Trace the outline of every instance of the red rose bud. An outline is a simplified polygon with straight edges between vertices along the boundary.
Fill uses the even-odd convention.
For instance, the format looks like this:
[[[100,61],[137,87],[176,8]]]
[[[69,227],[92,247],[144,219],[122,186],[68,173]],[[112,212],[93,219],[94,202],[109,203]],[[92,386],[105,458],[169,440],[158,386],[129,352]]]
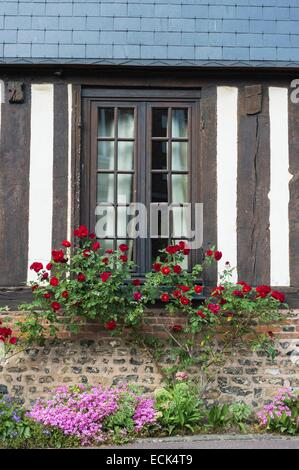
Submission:
[[[119,259],[123,262],[124,262],[124,263],[128,261],[128,257],[125,255],[120,255]]]
[[[166,266],[162,268],[161,271],[163,275],[169,275],[171,271],[169,267],[167,266]]]
[[[59,281],[56,277],[52,277],[50,280],[50,285],[54,287],[58,286],[59,285]]]
[[[197,310],[197,315],[204,319],[206,316],[203,312],[204,311],[200,310],[198,312]]]
[[[176,286],[178,287],[182,290],[180,291],[186,292],[190,291],[190,287],[189,286],[181,285]]]
[[[58,311],[61,307],[61,305],[57,302],[52,302],[51,306],[54,311]]]
[[[261,285],[256,288],[256,291],[258,295],[258,297],[263,298],[264,298],[271,292],[271,288],[270,287],[265,285]]]
[[[68,291],[63,291],[61,295],[62,297],[66,299],[66,297],[67,299],[69,295]]]
[[[46,266],[46,268],[49,272],[52,268],[52,263],[48,263]]]
[[[187,305],[191,302],[190,301],[187,297],[183,296],[180,298],[180,300],[181,304],[183,305]]]
[[[182,272],[182,269],[180,265],[175,265],[173,268],[174,273],[179,274]]]
[[[244,296],[243,292],[237,289],[238,290],[234,290],[233,293],[233,295],[240,298],[243,298]]]
[[[215,251],[214,255],[214,259],[217,261],[219,261],[222,257],[222,252],[218,251]]]
[[[180,298],[181,296],[182,295],[180,290],[174,290],[172,293],[173,297],[176,298]]]
[[[132,282],[134,286],[140,286],[141,282],[139,279],[134,279]]]
[[[186,257],[187,256],[190,254],[190,249],[189,248],[185,248],[183,251],[183,253]]]
[[[172,326],[172,331],[175,332],[181,332],[183,329],[184,328],[180,325],[176,324]]]
[[[47,273],[43,273],[42,276],[43,281],[44,280],[48,278],[49,276],[49,274]]]
[[[133,294],[134,300],[138,301],[141,300],[142,296],[143,295],[139,292],[136,292]]]
[[[202,293],[203,289],[203,287],[199,285],[195,285],[197,286],[194,286],[194,290],[196,294],[198,294]]]
[[[175,254],[175,252],[176,254],[178,250],[179,252],[179,246],[177,245],[170,245],[166,247],[166,252],[171,255]]]
[[[9,343],[13,345],[15,345],[17,342],[17,338],[16,337],[12,337],[9,339]]]
[[[117,328],[117,324],[116,321],[112,320],[107,322],[106,322],[104,326],[106,328],[104,329],[111,330],[111,331]]]
[[[63,250],[53,250],[52,253],[52,257],[54,262],[56,263],[60,263],[65,262],[64,254]]]
[[[33,286],[31,286],[32,293],[33,292],[37,289],[38,289],[39,285],[38,287],[38,284],[34,284]]]
[[[86,280],[86,276],[82,273],[80,273],[79,275],[78,273],[77,280],[80,282],[84,282]]]
[[[87,249],[83,250],[83,255],[86,259],[87,258],[91,256],[91,251]]]
[[[51,298],[52,294],[50,293],[46,293],[42,296],[46,299],[47,299]]]
[[[109,264],[109,258],[108,257],[104,257],[103,259],[102,257],[102,263],[106,264],[105,265]]]
[[[111,272],[104,272],[101,274],[100,275],[102,282],[106,282],[112,274]]]
[[[122,245],[119,245],[119,249],[121,252],[125,252],[128,251],[129,248],[128,245],[124,244],[120,244]]]
[[[186,247],[186,243],[184,241],[180,241],[178,244],[178,246],[180,250],[184,250]]]
[[[162,294],[160,298],[162,302],[168,302],[170,298],[168,294],[167,293],[163,293],[165,294]]]
[[[247,293],[248,293],[252,290],[251,286],[250,286],[246,284],[245,284],[242,289],[242,292],[246,294]]]
[[[282,303],[286,302],[285,301],[285,295],[282,293],[278,291],[272,291],[271,293],[271,297],[277,300]]]
[[[153,266],[154,271],[156,272],[160,272],[162,264],[161,266],[161,263],[154,263]]]
[[[214,252],[210,249],[206,251],[206,256],[210,257],[213,256]]]
[[[89,237],[91,240],[96,238],[96,234],[95,233],[91,233],[90,232]]]
[[[213,304],[209,304],[208,307],[208,308],[212,313],[216,315],[219,311],[220,310],[220,306],[218,305]]]
[[[114,252],[114,250],[112,249],[106,249],[105,253],[109,254],[113,254]]]
[[[83,225],[82,225],[75,229],[73,234],[79,238],[85,238],[87,237],[89,232],[88,231],[87,227]]]
[[[64,240],[61,245],[64,247],[68,248],[71,247],[71,242],[67,241],[69,240]]]

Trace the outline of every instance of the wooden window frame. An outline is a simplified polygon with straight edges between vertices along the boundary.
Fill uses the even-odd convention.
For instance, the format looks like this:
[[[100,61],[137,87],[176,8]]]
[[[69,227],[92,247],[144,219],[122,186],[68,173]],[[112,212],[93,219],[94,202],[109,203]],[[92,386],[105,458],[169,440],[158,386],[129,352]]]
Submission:
[[[139,116],[136,120],[135,163],[134,169],[136,180],[134,199],[145,203],[149,207],[151,195],[151,177],[152,171],[150,158],[145,158],[147,149],[149,149],[152,138],[150,131],[151,122],[149,114],[152,107],[188,107],[191,118],[189,124],[190,159],[188,163],[188,168],[186,172],[189,176],[189,198],[192,203],[201,202],[201,185],[200,170],[201,166],[199,145],[200,131],[200,89],[172,89],[110,88],[83,88],[81,92],[82,102],[82,146],[80,172],[80,223],[85,224],[91,229],[95,226],[94,205],[95,185],[94,170],[96,157],[93,142],[96,131],[97,121],[96,117],[99,105],[108,107],[113,106],[135,107],[135,117],[137,112]],[[142,278],[150,269],[151,263],[150,239],[137,239],[136,262],[138,268],[137,275]],[[189,269],[202,259],[202,250],[191,250]],[[177,173],[167,168],[167,174]],[[145,131],[144,121],[148,123]],[[136,155],[142,156],[136,159]]]

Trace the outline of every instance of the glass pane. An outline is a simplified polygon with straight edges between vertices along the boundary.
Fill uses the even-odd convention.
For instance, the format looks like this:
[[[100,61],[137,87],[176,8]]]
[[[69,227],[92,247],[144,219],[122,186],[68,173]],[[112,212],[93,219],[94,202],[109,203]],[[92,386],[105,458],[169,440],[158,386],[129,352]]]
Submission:
[[[173,109],[172,112],[172,137],[175,138],[183,138],[187,137],[188,133],[188,110],[186,109]]]
[[[152,168],[155,169],[167,169],[167,145],[168,145],[167,141],[163,142],[156,141],[152,141]]]
[[[118,203],[128,204],[132,202],[133,196],[133,175],[131,174],[119,174],[118,177]]]
[[[152,136],[155,137],[166,137],[167,135],[168,119],[168,109],[164,108],[165,109],[154,108],[152,111]]]
[[[105,206],[97,206],[96,213],[96,222],[95,231],[97,238],[111,237],[115,237],[115,211],[113,206],[103,207]]]
[[[113,203],[114,201],[114,175],[112,174],[98,174],[97,177],[97,202],[108,202]]]
[[[99,141],[98,144],[98,169],[103,169],[107,170],[109,169],[113,170],[114,168],[114,142],[110,141]]]
[[[100,241],[102,251],[104,251],[108,249],[114,249],[114,242],[113,240],[105,239],[98,239],[99,243]]]
[[[134,145],[134,142],[122,142],[122,141],[118,143],[118,169],[121,170],[132,170],[133,168]]]
[[[99,108],[99,112],[98,117],[99,117],[98,130],[98,135],[101,137],[114,137],[114,108]]]
[[[169,240],[164,238],[152,238],[151,241],[152,261],[153,263],[156,259],[158,255],[162,261],[165,257],[160,252],[159,254],[159,250],[166,248],[166,247],[169,243]]]
[[[117,245],[118,248],[121,244],[124,244],[128,246],[130,248],[123,254],[126,254],[128,256],[128,260],[130,260],[130,261],[134,259],[134,241],[132,240],[122,239],[118,239],[117,241],[116,239]]]
[[[189,201],[188,192],[188,175],[172,175],[172,202],[175,203],[184,203]]]
[[[131,109],[119,108],[118,113],[118,137],[121,138],[134,138],[134,110],[132,107]]]
[[[172,145],[172,169],[176,171],[188,170],[188,142],[173,142]]]
[[[168,202],[168,181],[167,179],[168,175],[166,174],[152,174],[152,202]]]
[[[188,234],[189,229],[191,232],[191,211],[186,207],[173,207],[171,208],[173,224],[172,225],[172,236],[175,237],[187,237],[191,236],[189,232]]]

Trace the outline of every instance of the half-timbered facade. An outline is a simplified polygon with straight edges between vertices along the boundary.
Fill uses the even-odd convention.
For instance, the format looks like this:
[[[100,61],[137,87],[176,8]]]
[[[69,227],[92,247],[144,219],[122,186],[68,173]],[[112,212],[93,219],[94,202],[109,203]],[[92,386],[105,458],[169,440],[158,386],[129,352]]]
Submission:
[[[34,260],[49,262],[51,251],[61,240],[72,237],[72,228],[80,222],[95,227],[95,210],[97,203],[111,204],[116,208],[104,246],[112,247],[121,240],[127,240],[141,275],[151,268],[152,259],[162,243],[159,239],[128,240],[124,215],[126,203],[136,201],[149,207],[152,202],[185,203],[203,203],[203,248],[216,244],[224,255],[217,269],[222,270],[226,261],[237,267],[235,278],[253,284],[270,284],[286,292],[291,305],[299,307],[299,101],[296,89],[299,70],[299,3],[295,0],[265,0],[262,4],[250,0],[202,1],[73,1],[21,1],[1,1],[0,10],[2,54],[0,61],[1,98],[0,185],[0,300],[2,305],[16,305],[29,294],[26,286],[33,277],[29,267]],[[205,274],[205,283],[208,287],[218,279],[214,268]],[[200,255],[200,250],[190,257],[194,264]],[[127,195],[125,204],[119,197],[119,193]],[[171,238],[176,239],[174,219]]]

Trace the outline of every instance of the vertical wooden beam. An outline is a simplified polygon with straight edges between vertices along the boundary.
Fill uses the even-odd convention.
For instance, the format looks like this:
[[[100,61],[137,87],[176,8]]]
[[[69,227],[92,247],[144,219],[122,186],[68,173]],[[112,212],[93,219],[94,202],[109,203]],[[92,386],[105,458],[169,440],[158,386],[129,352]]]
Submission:
[[[54,144],[53,167],[53,213],[52,236],[52,243],[53,247],[58,247],[67,236],[68,195],[68,90],[66,84],[59,83],[54,85]]]
[[[290,259],[290,286],[299,287],[299,103],[292,102],[289,95],[289,170],[292,177],[289,184],[290,195],[289,210],[290,240],[289,239]],[[294,90],[290,90],[291,93]]]
[[[202,91],[200,109],[200,176],[201,198],[200,200],[203,204],[203,246],[204,250],[213,245],[217,245],[217,153],[216,149],[217,131],[216,121],[217,109],[217,90],[215,86],[210,87],[203,87]],[[208,286],[214,285],[217,281],[217,267],[214,265],[204,272],[204,283]]]
[[[16,286],[25,284],[27,276],[28,230],[29,186],[30,136],[30,112],[31,102],[30,85],[27,81],[25,85],[25,103],[9,103],[7,98],[1,107],[1,131],[0,154],[1,167],[0,174],[0,257],[1,261],[0,278],[0,286]]]
[[[240,88],[239,93],[238,111],[239,115],[238,146],[238,206],[237,229],[238,261],[239,279],[254,285],[270,283],[270,244],[269,221],[269,202],[268,195],[270,188],[270,141],[268,88],[263,88],[262,107],[255,115],[248,114],[246,92],[245,88]]]

